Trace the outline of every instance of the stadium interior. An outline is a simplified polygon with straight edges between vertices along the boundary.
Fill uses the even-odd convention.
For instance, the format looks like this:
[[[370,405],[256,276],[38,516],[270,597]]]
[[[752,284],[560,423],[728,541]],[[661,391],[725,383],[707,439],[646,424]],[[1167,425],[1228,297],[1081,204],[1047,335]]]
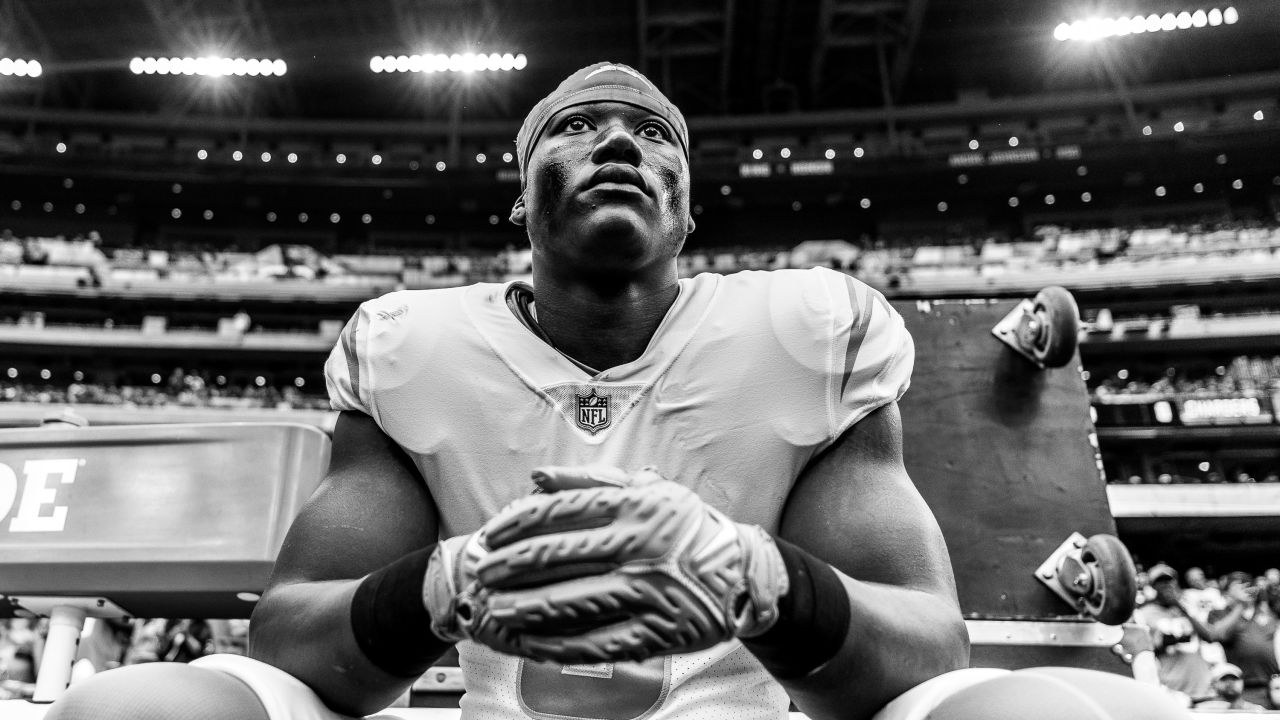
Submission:
[[[1203,568],[1210,579],[1240,570],[1262,578],[1280,563],[1280,46],[1280,3],[1253,0],[1201,7],[1169,0],[1083,3],[982,0],[628,0],[373,0],[361,2],[134,0],[0,0],[0,428],[34,427],[69,407],[92,426],[224,422],[295,422],[332,431],[323,362],[358,303],[387,292],[529,278],[531,255],[524,231],[507,220],[521,186],[513,139],[527,108],[572,70],[602,58],[630,64],[654,79],[689,118],[694,232],[681,255],[682,275],[826,266],[851,274],[899,301],[1027,299],[1049,285],[1067,288],[1080,306],[1079,357],[1117,533],[1142,567]],[[215,632],[223,651],[244,640],[242,625]]]

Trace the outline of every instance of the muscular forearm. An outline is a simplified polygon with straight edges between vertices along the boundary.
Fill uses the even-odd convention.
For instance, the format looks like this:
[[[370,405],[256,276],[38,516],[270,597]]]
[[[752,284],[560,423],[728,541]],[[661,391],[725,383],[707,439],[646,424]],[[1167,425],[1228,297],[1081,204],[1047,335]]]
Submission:
[[[362,716],[385,708],[407,689],[416,678],[391,675],[374,665],[361,650],[354,637],[351,622],[351,601],[360,580],[344,580],[275,585],[263,597],[252,616],[249,655],[284,670],[311,687],[330,708],[343,713]]]
[[[943,673],[967,667],[969,656],[968,634],[959,610],[952,598],[904,588],[857,581],[839,573],[849,597],[851,616],[844,644],[834,656],[814,673],[799,679],[782,679],[782,683],[799,709],[815,720],[870,718],[888,702],[915,685]]]
[[[1244,603],[1238,602],[1231,606],[1226,615],[1206,627],[1202,624],[1192,619],[1193,626],[1203,639],[1213,642],[1222,642],[1231,638],[1234,634],[1238,625],[1243,618],[1246,607]]]

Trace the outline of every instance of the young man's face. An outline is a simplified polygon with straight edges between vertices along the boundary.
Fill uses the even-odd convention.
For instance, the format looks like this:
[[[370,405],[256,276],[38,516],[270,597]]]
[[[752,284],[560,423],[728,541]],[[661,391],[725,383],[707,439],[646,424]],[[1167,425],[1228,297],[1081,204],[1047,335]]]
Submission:
[[[659,115],[640,107],[614,102],[601,102],[567,108],[554,114],[530,156],[524,200],[525,222],[536,252],[586,261],[603,271],[628,271],[670,258],[678,252],[689,229],[689,169],[673,128]]]
[[[1256,600],[1258,593],[1258,588],[1251,582],[1247,582],[1239,580],[1234,580],[1228,583],[1227,595],[1238,602],[1252,604]]]
[[[1158,603],[1164,606],[1171,607],[1177,604],[1179,597],[1179,590],[1177,582],[1170,578],[1164,577],[1153,582],[1152,586],[1156,593],[1156,599]]]

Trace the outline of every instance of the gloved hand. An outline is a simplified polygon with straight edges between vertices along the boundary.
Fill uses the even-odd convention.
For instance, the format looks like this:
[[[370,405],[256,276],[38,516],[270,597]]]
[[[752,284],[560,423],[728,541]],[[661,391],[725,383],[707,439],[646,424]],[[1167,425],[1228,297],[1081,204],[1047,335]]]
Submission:
[[[423,602],[432,619],[432,630],[442,641],[455,642],[467,638],[471,619],[467,614],[472,607],[471,597],[475,591],[475,568],[487,552],[485,540],[487,525],[475,533],[448,538],[437,545],[428,562],[423,584]]]
[[[486,524],[488,552],[476,562],[479,591],[469,599],[472,638],[505,652],[564,663],[609,662],[696,651],[730,639],[761,634],[776,621],[778,601],[788,590],[787,570],[772,538],[759,527],[737,523],[702,501],[694,492],[648,469],[630,473],[603,466],[544,468],[534,471],[534,482],[548,494],[535,494],[512,503]]]
[[[486,523],[474,533],[452,537],[439,543],[429,559],[423,585],[423,602],[431,617],[433,633],[448,643],[470,638],[472,631],[487,627],[486,634],[499,649],[510,649],[497,644],[496,638],[502,629],[487,626],[488,616],[481,614],[484,608],[475,603],[474,598],[479,589],[476,583],[476,566],[488,552],[486,537],[497,518]],[[610,466],[578,467],[573,475],[561,478],[557,487],[594,487],[608,485],[621,486],[630,482],[630,475]],[[538,476],[535,470],[535,493],[547,492],[548,488],[537,483]]]

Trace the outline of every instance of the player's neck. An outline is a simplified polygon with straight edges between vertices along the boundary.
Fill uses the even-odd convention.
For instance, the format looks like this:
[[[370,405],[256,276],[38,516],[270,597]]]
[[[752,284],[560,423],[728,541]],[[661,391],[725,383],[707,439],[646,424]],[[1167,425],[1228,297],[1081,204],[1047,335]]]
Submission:
[[[534,268],[534,293],[537,322],[558,350],[581,363],[600,371],[633,361],[641,356],[680,292],[675,271],[654,278],[639,278],[635,282],[606,285],[575,281],[547,273],[540,273]]]

